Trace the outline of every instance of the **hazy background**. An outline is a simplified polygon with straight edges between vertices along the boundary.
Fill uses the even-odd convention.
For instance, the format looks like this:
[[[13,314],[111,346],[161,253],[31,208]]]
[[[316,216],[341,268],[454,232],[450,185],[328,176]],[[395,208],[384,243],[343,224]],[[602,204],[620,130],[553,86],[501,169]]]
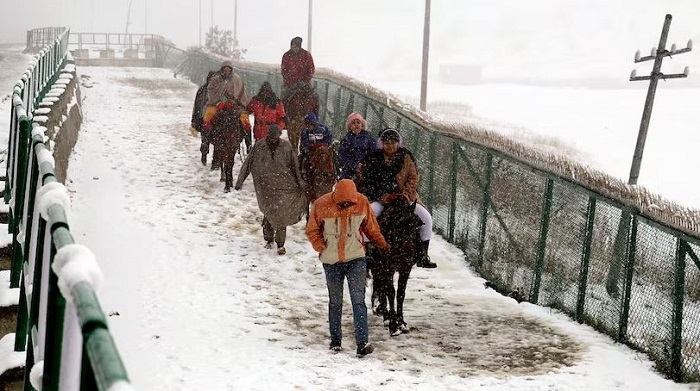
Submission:
[[[700,43],[700,0],[437,0],[432,2],[430,73],[435,74],[444,63],[468,63],[482,66],[484,78],[491,81],[577,82],[596,80],[610,82],[618,86],[644,83],[625,83],[633,66],[633,54],[638,48],[645,56],[658,41],[665,13],[671,13],[674,17],[668,42],[684,48],[688,38]],[[318,66],[333,68],[361,78],[377,78],[414,79],[420,75],[424,0],[315,0],[313,4],[313,30],[312,51]],[[26,0],[19,7],[17,2],[2,0],[0,4],[0,43],[23,42],[25,31],[30,28],[66,25],[76,32],[126,32],[129,0]],[[292,36],[307,37],[308,0],[238,0],[237,36],[242,47],[248,49],[247,60],[278,63]],[[134,33],[154,33],[163,35],[183,48],[199,43],[199,0],[132,0],[128,31]],[[202,0],[202,38],[211,23],[229,29],[234,27],[234,0]],[[700,57],[696,51],[665,62],[665,72],[681,72],[686,65],[700,65]],[[691,80],[668,83],[684,87]],[[640,73],[647,70],[641,65]]]

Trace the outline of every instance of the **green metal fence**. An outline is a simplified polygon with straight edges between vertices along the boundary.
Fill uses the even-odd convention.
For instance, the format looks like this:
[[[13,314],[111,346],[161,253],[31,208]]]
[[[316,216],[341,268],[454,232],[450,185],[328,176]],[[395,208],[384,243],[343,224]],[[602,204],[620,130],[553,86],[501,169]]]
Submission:
[[[24,389],[61,390],[65,389],[102,390],[118,385],[124,389],[130,389],[128,377],[108,328],[106,319],[94,291],[94,286],[99,283],[101,274],[92,254],[88,249],[75,243],[66,218],[69,202],[68,192],[56,179],[52,154],[45,147],[44,128],[33,123],[32,114],[57,80],[62,70],[69,65],[67,54],[68,30],[63,28],[57,38],[38,53],[13,90],[10,126],[5,199],[10,205],[9,229],[13,236],[12,255],[11,287],[20,287],[20,298],[14,350],[27,351],[26,358]],[[41,380],[30,378],[30,372],[36,365],[43,365]]]
[[[700,234],[697,215],[643,191],[627,187],[620,181],[569,162],[545,156],[504,138],[468,125],[450,126],[424,120],[416,110],[371,87],[329,70],[318,69],[313,82],[320,99],[320,118],[331,126],[336,139],[342,137],[345,117],[354,110],[366,116],[368,129],[375,132],[389,125],[400,129],[406,146],[413,151],[418,161],[421,180],[419,191],[433,216],[435,231],[463,250],[468,260],[483,277],[491,281],[498,290],[537,304],[554,307],[614,338],[650,355],[661,371],[678,381],[700,381]],[[266,80],[279,90],[281,79],[276,65],[241,62],[235,65],[252,96]],[[177,73],[188,76],[195,83],[202,83],[208,71],[218,69],[223,59],[191,50],[185,61],[178,66]]]

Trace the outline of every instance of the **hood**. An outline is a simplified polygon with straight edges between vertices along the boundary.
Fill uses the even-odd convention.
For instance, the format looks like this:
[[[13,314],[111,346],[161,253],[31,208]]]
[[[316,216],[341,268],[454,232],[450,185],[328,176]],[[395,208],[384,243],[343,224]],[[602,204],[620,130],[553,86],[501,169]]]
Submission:
[[[359,198],[355,183],[349,179],[344,179],[338,182],[333,192],[333,200],[337,203],[346,202],[350,202],[357,203]]]
[[[350,125],[353,120],[358,119],[361,121],[363,130],[366,129],[366,121],[361,114],[354,112],[347,117],[347,118],[345,126],[346,130],[350,130]]]
[[[222,62],[221,68],[227,67],[231,67],[229,68],[233,69],[233,65],[231,61],[227,60]]]
[[[318,118],[316,114],[313,112],[309,112],[304,118],[304,120],[309,122],[315,124],[318,122]]]

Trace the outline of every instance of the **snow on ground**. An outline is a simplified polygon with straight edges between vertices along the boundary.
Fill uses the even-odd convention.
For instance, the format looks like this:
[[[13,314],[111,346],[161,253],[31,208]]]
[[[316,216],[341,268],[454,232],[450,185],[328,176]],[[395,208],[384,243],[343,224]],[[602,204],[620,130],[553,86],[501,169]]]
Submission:
[[[196,86],[172,76],[168,70],[141,68],[79,68],[94,81],[93,88],[83,90],[85,119],[70,165],[67,186],[72,195],[71,227],[77,241],[93,250],[107,278],[99,297],[134,385],[141,390],[324,390],[328,389],[383,390],[692,390],[698,386],[674,384],[653,371],[650,360],[553,310],[518,303],[482,286],[484,281],[473,274],[460,251],[440,238],[433,239],[430,255],[440,266],[435,270],[414,269],[406,298],[406,318],[412,333],[392,338],[373,314],[370,320],[370,340],[376,345],[375,353],[362,359],[355,358],[349,301],[345,303],[343,353],[330,353],[327,326],[327,293],[321,265],[303,234],[303,221],[288,229],[287,256],[265,250],[251,177],[240,192],[223,193],[218,173],[199,163],[199,140],[190,136],[187,129]],[[242,163],[237,160],[234,175]]]

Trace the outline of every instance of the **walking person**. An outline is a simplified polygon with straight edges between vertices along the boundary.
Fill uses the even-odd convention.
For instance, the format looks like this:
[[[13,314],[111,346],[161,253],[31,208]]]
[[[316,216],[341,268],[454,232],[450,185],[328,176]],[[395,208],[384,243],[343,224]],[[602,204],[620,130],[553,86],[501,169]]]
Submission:
[[[263,139],[267,136],[268,131],[271,124],[277,124],[281,130],[285,128],[285,119],[286,115],[284,105],[276,95],[272,88],[270,83],[266,81],[262,84],[258,93],[251,100],[248,106],[248,110],[254,117],[253,135],[256,141]]]
[[[385,251],[390,248],[381,233],[376,219],[367,198],[358,192],[353,180],[343,179],[336,185],[335,190],[318,198],[312,208],[306,229],[307,236],[323,265],[329,296],[329,313],[330,349],[334,351],[342,351],[342,331],[341,327],[344,281],[347,280],[353,312],[354,330],[357,355],[361,357],[373,352],[374,348],[369,341],[367,310],[365,299],[366,275],[366,261],[363,235],[367,236],[379,248]]]
[[[196,136],[196,133],[199,132],[201,141],[200,149],[201,155],[201,161],[203,165],[207,165],[207,156],[209,152],[211,141],[210,129],[204,129],[203,124],[204,111],[206,110],[207,96],[207,90],[210,80],[216,73],[216,71],[210,71],[207,76],[204,84],[197,90],[192,112],[191,121],[191,128],[193,136]]]
[[[273,240],[277,246],[277,254],[282,255],[286,254],[285,243],[287,226],[297,223],[307,211],[307,202],[304,192],[304,185],[298,168],[296,156],[287,140],[280,139],[281,129],[275,124],[271,124],[266,138],[256,143],[251,150],[242,166],[234,190],[240,190],[246,178],[252,173],[258,206],[263,215],[263,234],[266,248],[272,248]]]

